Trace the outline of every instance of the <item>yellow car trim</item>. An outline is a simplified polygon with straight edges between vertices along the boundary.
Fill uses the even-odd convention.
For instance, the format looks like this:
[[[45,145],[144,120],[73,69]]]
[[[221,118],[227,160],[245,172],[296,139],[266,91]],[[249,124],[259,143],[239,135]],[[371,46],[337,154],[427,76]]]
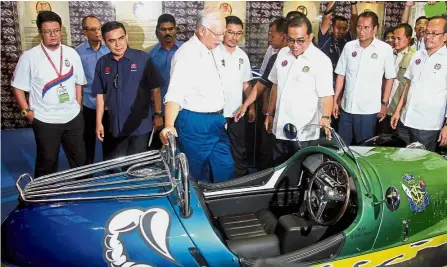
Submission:
[[[361,267],[366,267],[379,266],[383,264],[387,263],[387,266],[404,262],[409,260],[415,258],[419,251],[421,251],[427,248],[433,248],[438,247],[442,245],[447,244],[447,234],[446,234],[400,246],[384,250],[344,259],[317,265],[314,266],[320,267],[324,267],[353,266],[357,264],[362,263]]]

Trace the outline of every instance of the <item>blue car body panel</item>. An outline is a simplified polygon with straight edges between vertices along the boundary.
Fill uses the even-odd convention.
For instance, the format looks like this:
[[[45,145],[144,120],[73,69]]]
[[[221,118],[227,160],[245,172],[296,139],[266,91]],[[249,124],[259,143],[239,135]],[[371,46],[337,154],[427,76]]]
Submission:
[[[117,200],[66,202],[59,202],[47,204],[22,204],[11,213],[2,224],[2,262],[17,266],[112,266],[113,260],[125,256],[118,263],[126,262],[151,266],[199,266],[189,251],[190,248],[197,248],[208,263],[215,266],[239,266],[237,258],[227,249],[213,230],[198,200],[194,190],[191,190],[191,204],[194,212],[190,218],[184,219],[180,215],[175,191],[167,197],[147,199]],[[122,227],[118,229],[115,236],[115,250],[109,247],[112,242],[108,236],[113,236],[108,227],[112,225],[111,221],[124,211],[121,221]],[[166,250],[161,249],[157,250],[157,245],[150,246],[150,241],[155,239],[162,240],[163,234],[163,229],[167,229],[165,238],[167,246]],[[139,218],[139,222],[131,219],[127,214],[142,214],[150,209],[155,211]],[[169,227],[163,226],[156,220],[169,217]],[[172,258],[167,257],[163,251],[169,254]]]

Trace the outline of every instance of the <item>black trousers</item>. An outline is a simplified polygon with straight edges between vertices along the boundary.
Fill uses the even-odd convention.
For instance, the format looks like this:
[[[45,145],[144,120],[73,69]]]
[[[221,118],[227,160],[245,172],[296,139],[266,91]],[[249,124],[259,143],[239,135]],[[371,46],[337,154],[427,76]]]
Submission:
[[[141,135],[136,136],[118,137],[111,137],[111,151],[110,155],[111,159],[117,158],[134,154],[145,152],[148,150],[148,143],[151,132]]]
[[[258,155],[258,160],[256,166],[258,170],[262,170],[267,169],[273,166],[273,147],[275,143],[275,137],[273,134],[269,134],[265,129],[264,123],[266,116],[261,112],[257,118],[257,133],[261,140],[259,144],[259,149],[257,149]]]
[[[246,143],[247,145],[246,134],[246,126],[247,120],[245,115],[236,123],[233,118],[226,118],[227,124],[227,132],[229,136],[231,147],[231,151],[234,163],[235,169],[235,177],[241,177],[248,174],[248,167],[247,148]]]
[[[35,167],[35,177],[38,177],[56,172],[58,165],[58,158],[61,143],[64,150],[71,168],[82,166],[85,164],[86,160],[85,146],[83,137],[84,129],[84,122],[82,113],[80,112],[75,118],[68,122],[63,124],[53,124],[47,123],[34,119],[32,125],[36,143],[37,155]]]
[[[297,152],[302,148],[304,148],[310,145],[312,145],[312,141],[300,141],[302,142],[277,139],[275,137],[275,141],[273,147],[273,163],[275,167],[283,163],[289,159]]]
[[[406,126],[400,121],[399,121],[397,129],[398,136],[402,139],[408,144],[415,142],[419,142],[425,146],[427,150],[431,151],[435,151],[437,146],[437,142],[440,132],[439,130],[420,130],[412,128]]]
[[[386,115],[385,119],[383,121],[379,122],[379,120],[377,120],[376,129],[376,135],[385,134],[392,134],[396,133],[396,129],[395,131],[391,126],[391,117],[390,115]]]
[[[88,108],[83,105],[83,114],[85,127],[84,134],[84,138],[86,154],[86,164],[90,164],[94,163],[96,143],[97,138],[96,135],[96,110]],[[104,141],[102,142],[102,146],[103,160],[111,159],[111,133],[109,132],[110,126],[108,112],[104,111],[102,123],[105,131],[104,137]]]

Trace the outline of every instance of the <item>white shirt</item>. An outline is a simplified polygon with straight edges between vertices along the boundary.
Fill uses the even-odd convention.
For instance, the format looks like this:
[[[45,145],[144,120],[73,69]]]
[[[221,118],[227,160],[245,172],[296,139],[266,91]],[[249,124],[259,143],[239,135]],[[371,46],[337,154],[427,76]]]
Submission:
[[[243,83],[252,80],[250,61],[246,53],[237,46],[236,50],[231,54],[223,44],[222,44],[215,49],[215,57],[218,63],[224,86],[225,96],[224,117],[233,117],[233,113],[241,106],[243,98]]]
[[[200,112],[214,112],[222,110],[225,102],[223,84],[216,60],[215,59],[214,52],[210,50],[194,35],[178,49],[172,59],[171,70],[171,77],[168,89],[163,103],[172,102],[177,103],[180,107],[191,111]]]
[[[80,106],[77,102],[76,97],[76,84],[84,86],[87,82],[84,73],[83,67],[78,53],[70,47],[61,44],[58,49],[54,51],[44,48],[47,52],[58,72],[60,71],[60,60],[61,46],[63,51],[62,77],[59,77],[42,49],[41,45],[36,46],[24,52],[20,58],[15,70],[11,85],[16,88],[30,93],[29,103],[30,109],[34,111],[34,118],[45,123],[60,124],[69,122],[79,114],[80,110]],[[60,99],[59,94],[64,93],[68,94],[67,102],[60,103]],[[62,83],[63,89],[60,88]]]
[[[411,81],[411,84],[408,93],[406,105],[402,112],[401,121],[405,126],[421,130],[438,130],[442,128],[446,113],[447,91],[447,50],[445,45],[429,57],[426,50],[417,51],[413,56],[406,72],[404,76]]]
[[[399,70],[399,66],[404,56],[408,53],[409,49],[408,47],[394,55],[394,65],[396,73],[396,76]],[[397,89],[399,85],[399,80],[394,78],[392,90],[389,99],[390,99],[389,103],[391,103],[391,99],[392,100]]]
[[[416,51],[425,50],[425,45],[424,38],[422,38],[419,40],[418,41],[416,37],[414,39],[414,45],[413,43],[412,48]]]
[[[270,44],[264,56],[264,57],[260,70],[260,72],[261,76],[264,72],[272,55],[273,55],[279,52],[280,49],[274,49]]]
[[[394,67],[394,62],[393,51],[391,46],[375,38],[367,48],[362,48],[358,39],[348,42],[345,46],[339,60],[335,71],[337,74],[345,76],[345,88],[341,104],[343,110],[348,113],[355,114],[371,114],[378,113],[381,107],[382,81],[383,75],[387,79],[391,79],[396,77],[396,71]]]
[[[283,48],[279,51],[277,59],[268,78],[272,83],[277,84],[277,94],[276,109],[273,124],[273,133],[277,139],[288,140],[283,134],[283,128],[286,123],[293,123],[298,130],[309,124],[318,124],[322,114],[322,110],[320,98],[333,95],[333,70],[331,60],[322,52],[311,43],[307,50],[301,55],[296,58],[288,47]],[[298,131],[298,140],[303,141],[314,140],[319,137],[319,131],[310,133],[308,132]],[[308,129],[316,129],[319,127],[308,127]]]

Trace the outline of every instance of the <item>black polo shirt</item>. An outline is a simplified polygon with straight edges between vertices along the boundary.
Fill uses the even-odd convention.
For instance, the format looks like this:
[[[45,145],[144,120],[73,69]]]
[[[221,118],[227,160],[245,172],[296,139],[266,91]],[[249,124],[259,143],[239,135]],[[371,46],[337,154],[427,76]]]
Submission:
[[[272,55],[269,60],[265,70],[259,82],[268,88],[270,88],[274,85],[273,84],[268,78],[271,71],[273,67],[275,62],[278,55],[278,53],[277,53],[273,55]]]
[[[337,64],[346,43],[352,40],[352,38],[348,30],[343,39],[339,40],[334,39],[330,33],[329,30],[323,35],[321,31],[321,29],[319,29],[318,34],[318,48],[329,57],[332,63],[333,68],[334,72],[333,71],[334,79],[334,86],[335,84],[335,80],[336,76],[335,71]]]
[[[94,81],[92,87],[93,94],[104,94],[105,105],[108,109],[111,131],[114,137],[118,137],[135,136],[145,134],[152,130],[152,125],[151,90],[160,87],[162,79],[151,59],[148,53],[138,50],[128,48],[123,56],[118,62],[114,59],[111,53],[105,55],[98,60],[96,67]]]

